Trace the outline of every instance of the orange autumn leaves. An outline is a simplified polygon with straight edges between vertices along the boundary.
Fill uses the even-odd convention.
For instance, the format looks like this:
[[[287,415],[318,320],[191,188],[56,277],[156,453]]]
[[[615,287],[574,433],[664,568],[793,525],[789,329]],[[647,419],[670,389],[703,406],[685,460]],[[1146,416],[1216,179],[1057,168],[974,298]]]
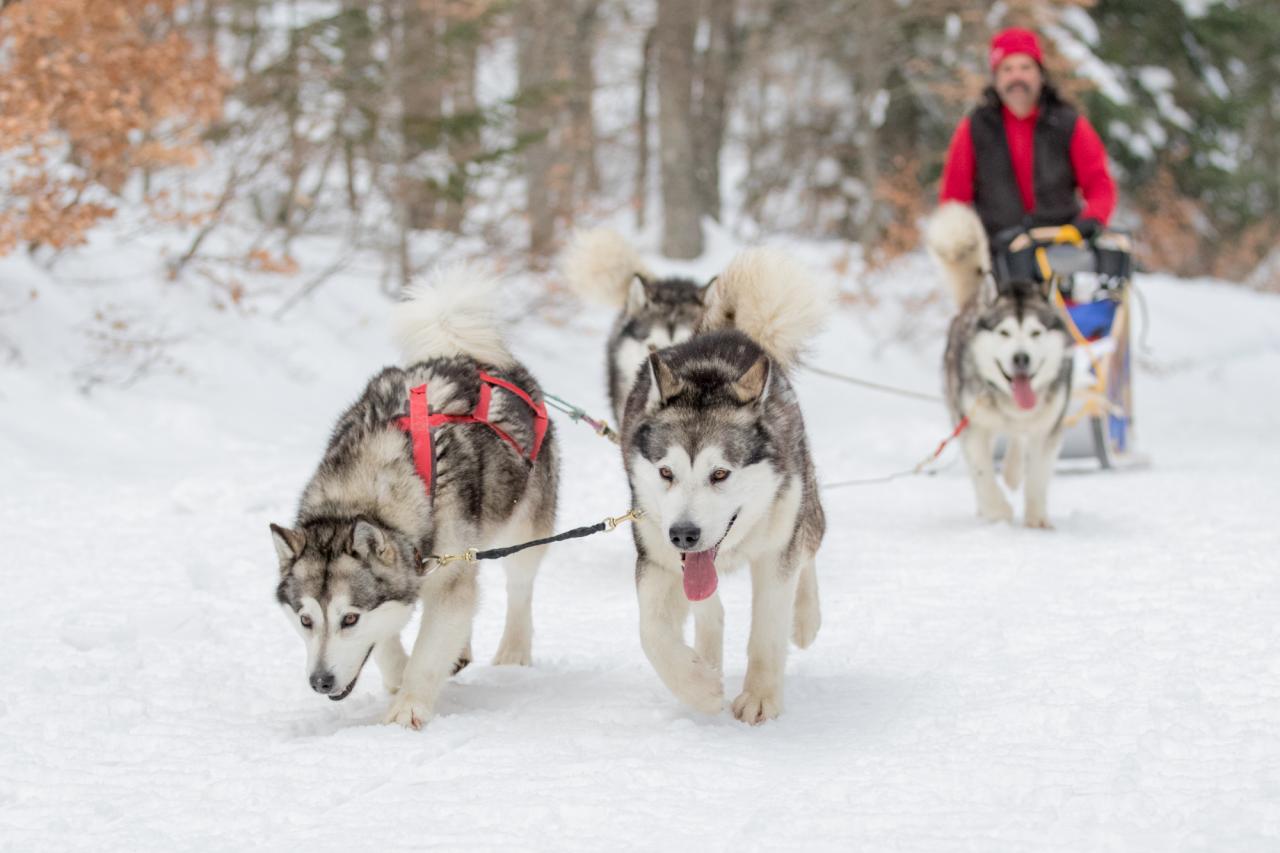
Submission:
[[[185,33],[179,16],[182,0],[8,0],[0,13],[0,216],[0,255],[22,244],[59,248],[80,243],[91,226],[113,213],[118,196],[131,177],[147,170],[194,163],[200,154],[199,133],[220,115],[224,82],[215,57],[195,46]]]

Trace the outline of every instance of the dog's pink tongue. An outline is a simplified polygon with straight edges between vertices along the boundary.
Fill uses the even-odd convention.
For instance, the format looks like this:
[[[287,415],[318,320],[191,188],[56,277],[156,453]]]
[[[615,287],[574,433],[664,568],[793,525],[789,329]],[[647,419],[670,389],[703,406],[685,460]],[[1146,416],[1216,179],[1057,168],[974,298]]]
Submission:
[[[1024,410],[1029,410],[1035,408],[1037,397],[1028,377],[1024,375],[1014,376],[1012,383],[1012,393],[1015,403]]]
[[[716,548],[698,552],[686,553],[683,562],[683,585],[687,598],[691,601],[700,601],[706,599],[716,591],[718,581],[715,565]]]

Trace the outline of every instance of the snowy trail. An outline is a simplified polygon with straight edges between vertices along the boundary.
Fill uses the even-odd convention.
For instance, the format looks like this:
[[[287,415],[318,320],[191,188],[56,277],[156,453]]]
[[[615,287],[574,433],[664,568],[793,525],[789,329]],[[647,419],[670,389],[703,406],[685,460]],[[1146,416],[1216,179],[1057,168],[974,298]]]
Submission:
[[[501,571],[485,568],[474,664],[447,687],[437,717],[420,733],[377,725],[387,701],[372,670],[344,703],[323,702],[306,687],[301,644],[276,610],[268,521],[288,521],[335,416],[390,353],[380,304],[337,294],[288,326],[235,322],[188,345],[192,373],[83,398],[40,367],[39,320],[26,332],[37,368],[5,369],[0,409],[5,608],[0,618],[7,689],[0,696],[0,850],[353,849],[655,849],[1274,850],[1280,847],[1280,426],[1280,300],[1214,284],[1144,280],[1153,313],[1152,347],[1137,376],[1140,441],[1153,466],[1109,475],[1062,473],[1051,485],[1052,533],[978,522],[961,463],[935,477],[825,493],[831,528],[818,561],[825,623],[814,647],[789,659],[785,715],[758,730],[683,710],[659,683],[638,646],[629,533],[556,547],[544,564],[535,596],[535,667],[520,671],[487,666],[502,628]],[[806,374],[798,383],[822,479],[874,476],[910,466],[947,431],[941,406],[877,395]],[[603,412],[603,313],[586,311],[562,327],[531,320],[514,329],[515,348],[549,389]],[[564,464],[561,529],[623,511],[626,488],[613,446],[560,418]],[[921,351],[871,341],[850,308],[834,319],[814,361],[927,391],[936,389],[939,342]],[[745,667],[749,580],[741,573],[726,578],[726,696],[736,696]]]

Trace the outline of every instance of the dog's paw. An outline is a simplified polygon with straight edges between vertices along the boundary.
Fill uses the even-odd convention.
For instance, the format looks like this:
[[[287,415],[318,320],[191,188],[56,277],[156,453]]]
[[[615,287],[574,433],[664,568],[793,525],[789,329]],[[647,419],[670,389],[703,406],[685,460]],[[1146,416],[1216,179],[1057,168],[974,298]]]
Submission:
[[[757,692],[750,690],[744,690],[733,702],[732,707],[735,718],[750,725],[759,725],[768,720],[776,718],[782,711],[781,695],[776,692],[770,691]]]
[[[723,709],[724,699],[723,683],[719,671],[695,655],[672,685],[673,693],[684,703],[702,713],[713,715],[718,714]]]
[[[1007,522],[1013,520],[1013,509],[1009,502],[1002,497],[982,502],[979,506],[979,516],[985,520],[993,522]]]
[[[456,675],[468,666],[472,661],[470,654],[466,654],[458,658],[453,665],[450,674],[452,676]]]
[[[407,693],[401,693],[395,698],[384,720],[385,724],[396,724],[419,731],[434,715],[430,705]]]
[[[496,666],[531,666],[531,649],[529,643],[509,643],[504,639],[501,643],[491,663]]]
[[[1032,529],[1053,530],[1054,528],[1046,515],[1038,514],[1028,514],[1025,520],[1025,526]]]

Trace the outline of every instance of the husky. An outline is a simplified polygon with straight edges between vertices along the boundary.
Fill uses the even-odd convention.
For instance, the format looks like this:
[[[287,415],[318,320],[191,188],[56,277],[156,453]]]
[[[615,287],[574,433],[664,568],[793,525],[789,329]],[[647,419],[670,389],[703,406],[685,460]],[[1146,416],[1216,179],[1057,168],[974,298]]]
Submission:
[[[404,367],[389,367],[373,377],[358,400],[339,419],[317,471],[305,487],[293,527],[270,525],[280,567],[276,599],[306,645],[308,681],[315,691],[335,701],[350,695],[368,658],[373,658],[393,699],[384,721],[419,729],[430,719],[444,681],[471,660],[471,627],[477,603],[476,564],[463,562],[434,566],[426,557],[551,536],[557,491],[557,450],[536,380],[509,354],[490,311],[494,282],[464,266],[444,269],[394,309],[393,329],[404,355]],[[493,664],[531,664],[531,603],[534,580],[545,547],[523,551],[507,559],[507,622]],[[419,599],[423,605],[421,628],[408,656],[399,637]],[[426,430],[420,428],[429,406],[430,413],[456,417]],[[414,394],[422,394],[415,413]]]
[[[620,235],[609,229],[602,228],[575,234],[562,262],[562,270],[569,285],[580,297],[619,309],[606,345],[606,371],[610,403],[616,423],[620,424],[627,395],[651,349],[666,347],[683,342],[692,336],[704,310],[709,284],[682,277],[658,277],[648,270],[633,247]]]
[[[825,532],[825,521],[799,404],[788,376],[805,344],[825,321],[828,303],[803,269],[781,252],[756,248],[740,255],[715,282],[697,333],[689,341],[651,353],[629,392],[622,422],[622,450],[633,502],[644,513],[633,527],[642,648],[663,682],[677,698],[702,713],[719,713],[723,704],[722,666],[724,609],[717,594],[718,574],[749,564],[752,584],[752,617],[744,688],[731,705],[734,717],[754,725],[776,717],[783,709],[783,675],[789,638],[802,649],[814,642],[821,620],[814,558]],[[682,628],[691,609],[696,623],[693,647],[686,644]]]
[[[977,215],[965,205],[952,203],[940,207],[925,232],[927,248],[941,267],[960,311],[950,324],[944,360],[946,400],[954,426],[968,416],[968,425],[959,438],[974,487],[980,517],[994,521],[1012,521],[1013,511],[996,480],[994,470],[995,441],[1002,435],[1008,439],[1002,478],[1011,490],[1020,486],[1025,466],[1025,525],[1034,528],[1051,528],[1046,507],[1049,480],[1062,443],[1064,417],[1071,395],[1073,342],[1062,316],[1050,300],[1049,285],[1017,280],[997,287],[991,273],[991,258],[985,233]]]

